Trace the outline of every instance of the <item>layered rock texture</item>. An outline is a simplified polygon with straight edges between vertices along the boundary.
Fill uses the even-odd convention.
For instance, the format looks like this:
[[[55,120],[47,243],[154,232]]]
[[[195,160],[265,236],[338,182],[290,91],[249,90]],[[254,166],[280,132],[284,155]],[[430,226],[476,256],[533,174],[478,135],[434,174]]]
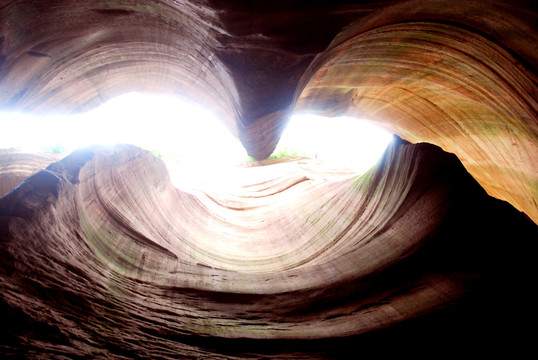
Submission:
[[[27,153],[19,151],[9,150],[0,150],[0,198],[36,172],[46,167],[53,162],[59,161],[63,156],[51,153],[42,153],[38,154],[34,153]]]
[[[277,352],[282,358],[312,356],[308,348],[319,339],[346,338],[388,327],[455,305],[470,307],[473,315],[457,325],[445,320],[436,325],[467,333],[461,326],[496,325],[485,333],[508,335],[507,324],[520,324],[513,300],[506,302],[506,291],[523,295],[534,277],[531,256],[538,230],[532,222],[510,206],[488,196],[468,174],[456,157],[428,144],[411,145],[396,138],[378,166],[359,178],[345,173],[315,173],[305,160],[262,167],[237,169],[243,181],[223,188],[206,183],[205,192],[179,190],[171,184],[164,164],[148,152],[132,146],[82,149],[36,173],[0,200],[0,214],[2,221],[2,305],[5,316],[2,352],[15,355],[82,357],[86,356],[162,358],[216,356],[224,347],[230,359],[248,356],[244,346],[258,356],[284,341],[299,347],[300,352]],[[394,335],[377,334],[376,342],[389,341]],[[322,356],[334,357],[333,349],[322,347]],[[456,334],[445,335],[448,342],[462,337]],[[248,338],[255,343],[243,345]],[[527,301],[518,297],[518,305]]]
[[[89,110],[118,94],[133,90],[185,96],[212,107],[255,159],[264,159],[273,151],[293,109],[331,115],[365,116],[397,134],[379,164],[361,177],[305,159],[236,169],[191,189],[173,187],[164,163],[147,152],[130,145],[85,148],[65,157],[0,152],[0,254],[1,358],[343,358],[517,356],[532,349],[533,334],[527,328],[537,320],[533,298],[538,213],[537,15],[533,1],[288,1],[254,2],[209,0],[137,1],[14,0],[0,3],[0,110],[39,113],[71,113]]]

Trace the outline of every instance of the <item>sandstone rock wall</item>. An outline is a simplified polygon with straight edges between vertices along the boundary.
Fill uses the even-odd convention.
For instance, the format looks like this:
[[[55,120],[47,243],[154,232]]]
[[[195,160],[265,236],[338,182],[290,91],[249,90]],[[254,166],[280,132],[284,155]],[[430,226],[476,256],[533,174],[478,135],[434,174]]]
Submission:
[[[72,113],[91,109],[128,90],[185,96],[213,108],[254,158],[264,159],[272,152],[293,110],[335,115],[365,116],[399,135],[376,167],[362,177],[320,169],[305,160],[236,170],[236,183],[221,179],[189,190],[173,187],[163,162],[134,146],[94,147],[76,152],[62,160],[30,156],[0,157],[0,262],[0,356],[16,358],[259,358],[440,357],[520,357],[533,350],[533,334],[526,329],[537,319],[533,298],[538,211],[537,198],[537,13],[534,1],[285,1],[257,2],[209,0],[141,1],[16,0],[0,3],[0,110],[39,113]]]
[[[17,0],[2,4],[0,21],[0,108],[16,110],[66,113],[88,110],[123,92],[136,90],[171,94],[189,98],[211,107],[242,142],[252,157],[263,159],[271,154],[295,105],[302,110],[325,113],[369,116],[412,142],[431,142],[460,157],[466,167],[490,195],[509,202],[534,219],[538,220],[536,157],[537,128],[536,47],[538,40],[536,7],[532,1],[377,1],[315,1],[250,3],[241,1],[114,1],[84,2],[72,0]]]
[[[8,319],[3,328],[2,351],[8,354],[28,353],[69,356],[144,357],[215,356],[223,339],[262,341],[280,346],[283,340],[304,346],[306,340],[347,337],[386,328],[458,303],[468,304],[468,297],[479,299],[471,310],[488,317],[480,308],[501,305],[494,298],[500,278],[524,294],[535,270],[528,258],[538,233],[537,226],[508,205],[489,197],[464,169],[455,156],[429,144],[413,145],[396,138],[379,165],[361,177],[315,178],[298,163],[287,163],[268,177],[267,167],[241,169],[245,176],[235,190],[185,193],[171,185],[165,165],[146,151],[130,146],[82,149],[32,176],[0,200],[2,275],[1,304]],[[498,321],[514,310],[503,307],[494,316]],[[231,358],[246,356],[241,348],[233,350]],[[506,330],[497,324],[494,330],[506,335]],[[304,348],[300,356],[314,355]],[[263,355],[263,347],[252,351]]]

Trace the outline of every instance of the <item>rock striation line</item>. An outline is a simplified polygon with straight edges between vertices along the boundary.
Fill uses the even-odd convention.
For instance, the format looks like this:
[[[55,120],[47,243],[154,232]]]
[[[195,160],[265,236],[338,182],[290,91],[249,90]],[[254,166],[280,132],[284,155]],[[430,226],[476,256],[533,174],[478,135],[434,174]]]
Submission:
[[[391,339],[409,339],[423,329],[420,320],[446,309],[464,307],[464,316],[493,316],[486,324],[499,322],[490,329],[470,322],[487,333],[510,338],[509,322],[521,323],[512,317],[514,300],[507,300],[512,292],[526,294],[536,269],[531,260],[538,228],[532,221],[504,202],[491,198],[466,171],[456,157],[431,144],[411,144],[396,137],[379,164],[360,177],[346,175],[315,177],[305,160],[260,167],[238,169],[244,176],[234,190],[208,186],[205,191],[184,191],[172,186],[165,164],[150,153],[133,146],[95,147],[77,151],[33,175],[0,200],[0,303],[5,314],[0,351],[6,355],[35,357],[188,358],[210,357],[243,358],[250,356],[314,357],[312,345],[352,339],[342,345],[349,350],[358,335],[373,334],[373,345]],[[318,356],[331,358],[340,350],[323,346]],[[445,317],[440,325],[455,331],[455,324]],[[374,335],[399,326],[404,328],[384,336]],[[265,171],[272,166],[278,167],[274,172]]]

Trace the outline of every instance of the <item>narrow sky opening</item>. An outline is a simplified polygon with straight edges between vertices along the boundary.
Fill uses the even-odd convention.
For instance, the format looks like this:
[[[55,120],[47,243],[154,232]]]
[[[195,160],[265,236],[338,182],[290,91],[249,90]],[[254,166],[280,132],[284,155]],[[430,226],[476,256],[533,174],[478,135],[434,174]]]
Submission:
[[[292,117],[283,133],[280,141],[271,157],[296,156],[304,156],[352,170],[359,174],[366,172],[378,161],[392,139],[392,134],[376,126],[367,120],[348,117],[336,117],[332,118],[308,114],[297,114]]]
[[[129,143],[151,151],[167,162],[178,163],[193,172],[200,173],[207,169],[233,165],[248,158],[246,152],[240,143],[214,114],[198,105],[173,97],[149,95],[138,93],[127,93],[111,100],[100,107],[86,113],[68,116],[35,116],[24,114],[14,114],[0,113],[0,122],[2,129],[0,136],[0,148],[14,148],[29,152],[49,151],[67,154],[76,149],[97,144]]]
[[[233,136],[219,119],[211,112],[194,103],[184,101],[178,98],[134,93],[128,93],[117,97],[90,112],[69,116],[35,116],[18,113],[0,113],[0,148],[14,148],[29,152],[48,151],[67,154],[76,149],[97,144],[130,143],[149,150],[166,162],[173,179],[175,174],[182,174],[183,183],[187,173],[190,183],[209,178],[222,170],[248,161],[248,155],[237,138]],[[328,118],[311,115],[294,115],[285,130],[273,157],[294,156],[303,156],[345,167],[361,174],[375,164],[392,138],[390,134],[363,120],[352,118]]]

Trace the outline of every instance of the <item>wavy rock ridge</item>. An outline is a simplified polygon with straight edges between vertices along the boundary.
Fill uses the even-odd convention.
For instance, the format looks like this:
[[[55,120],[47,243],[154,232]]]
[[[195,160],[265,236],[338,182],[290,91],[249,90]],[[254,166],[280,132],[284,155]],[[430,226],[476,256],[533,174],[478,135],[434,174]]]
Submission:
[[[80,150],[40,171],[0,200],[2,227],[2,306],[12,326],[4,328],[4,354],[54,354],[72,357],[91,356],[165,358],[212,356],[223,351],[223,338],[239,344],[233,351],[224,346],[229,358],[244,358],[245,338],[263,342],[251,350],[261,356],[270,348],[292,340],[302,351],[278,356],[314,356],[300,346],[316,340],[346,337],[385,328],[427,314],[472,296],[484,301],[495,294],[489,284],[497,274],[496,260],[502,259],[510,269],[503,269],[502,277],[518,283],[529,279],[531,263],[521,263],[538,233],[536,226],[512,208],[487,196],[454,156],[428,144],[413,145],[396,138],[379,165],[361,177],[340,176],[329,180],[314,176],[300,163],[277,164],[272,179],[266,175],[267,167],[238,169],[246,175],[236,191],[196,193],[189,194],[172,186],[165,165],[148,152],[132,146]],[[509,224],[489,221],[509,215]]]
[[[163,163],[133,146],[83,149],[62,160],[12,152],[0,152],[0,301],[1,311],[0,356],[16,358],[289,358],[499,357],[516,358],[533,352],[532,333],[525,330],[536,321],[533,296],[538,213],[537,13],[534,1],[472,0],[317,1],[123,0],[11,0],[0,3],[0,110],[64,114],[89,110],[126,91],[138,91],[187,97],[212,108],[256,160],[265,159],[274,149],[292,111],[365,117],[400,135],[377,166],[361,178],[305,160],[260,167],[240,168],[193,189],[174,188]]]
[[[411,142],[429,142],[457,155],[468,170],[489,194],[509,202],[538,222],[537,184],[538,96],[536,69],[538,61],[537,11],[533,1],[427,0],[365,1],[275,1],[252,4],[244,1],[194,0],[87,1],[69,0],[16,0],[0,5],[0,109],[17,111],[67,113],[85,111],[127,91],[158,92],[189,98],[209,107],[218,114],[254,158],[262,160],[272,153],[292,111],[297,109],[333,115],[344,114],[366,116]]]

